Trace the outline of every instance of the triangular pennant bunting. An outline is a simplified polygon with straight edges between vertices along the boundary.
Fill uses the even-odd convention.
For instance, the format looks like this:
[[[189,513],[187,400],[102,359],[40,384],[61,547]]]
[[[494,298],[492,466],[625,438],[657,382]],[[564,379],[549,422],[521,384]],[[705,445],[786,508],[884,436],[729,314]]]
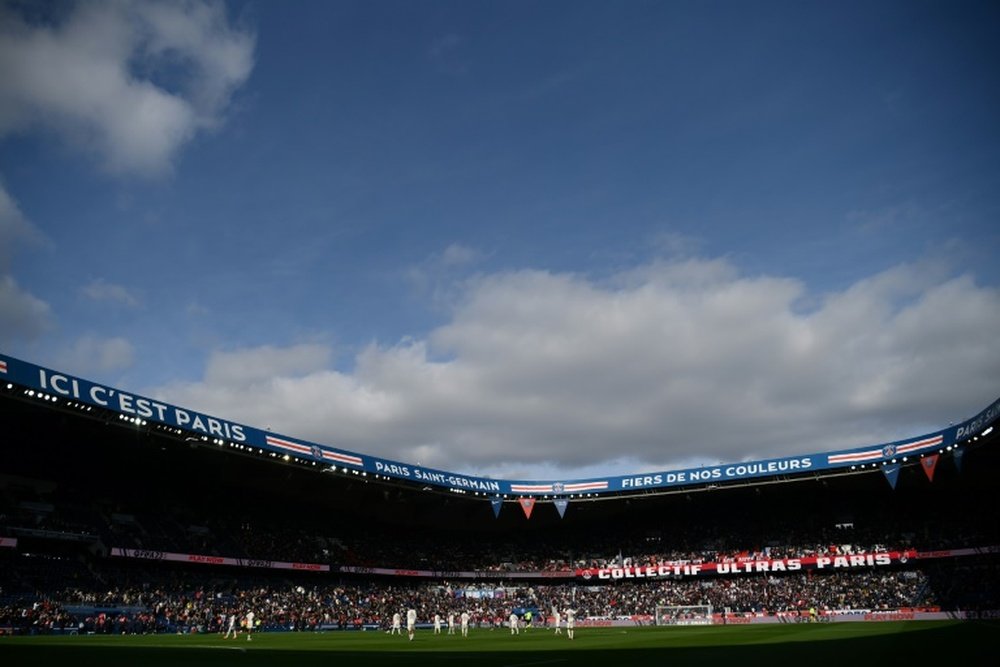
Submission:
[[[566,509],[568,505],[568,500],[564,499],[557,499],[553,501],[561,519],[564,517]]]
[[[519,502],[525,514],[526,518],[530,519],[531,514],[535,503],[535,498],[520,498]]]
[[[495,518],[498,518],[503,502],[502,499],[497,498],[491,500],[491,503]]]
[[[921,458],[921,465],[929,481],[933,482],[934,473],[939,457],[939,453]]]
[[[953,454],[953,458],[957,469],[961,474],[962,468],[962,456],[965,452],[960,448],[956,448]]]
[[[894,464],[883,465],[882,469],[892,489],[895,489],[899,473],[902,464],[896,463]]]

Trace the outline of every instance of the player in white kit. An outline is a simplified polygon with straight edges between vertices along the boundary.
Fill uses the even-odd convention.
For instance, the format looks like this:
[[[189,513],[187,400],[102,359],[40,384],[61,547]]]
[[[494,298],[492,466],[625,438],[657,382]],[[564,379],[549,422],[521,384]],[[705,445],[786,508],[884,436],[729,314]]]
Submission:
[[[228,625],[225,633],[224,638],[229,638],[231,637],[235,639],[237,636],[238,632],[236,628],[236,622],[237,616],[235,612],[231,612],[228,617]]]
[[[411,608],[407,612],[406,619],[407,617],[407,624],[408,638],[412,641],[414,637],[415,630],[415,626],[417,615],[415,609]]]

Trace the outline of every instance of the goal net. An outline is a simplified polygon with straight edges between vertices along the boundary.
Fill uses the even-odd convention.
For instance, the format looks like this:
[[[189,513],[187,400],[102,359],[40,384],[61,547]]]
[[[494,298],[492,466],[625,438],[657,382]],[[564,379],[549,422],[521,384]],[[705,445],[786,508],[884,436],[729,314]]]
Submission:
[[[689,605],[671,606],[657,605],[655,612],[655,625],[709,625],[713,623],[712,605]]]

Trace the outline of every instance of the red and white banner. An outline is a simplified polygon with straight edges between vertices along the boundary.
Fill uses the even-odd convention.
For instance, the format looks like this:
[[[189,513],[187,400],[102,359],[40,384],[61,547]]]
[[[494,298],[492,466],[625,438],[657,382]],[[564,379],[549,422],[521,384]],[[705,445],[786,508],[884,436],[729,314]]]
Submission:
[[[1000,552],[1000,546],[921,552],[914,550],[838,555],[809,556],[781,559],[759,559],[745,558],[722,562],[669,562],[640,566],[626,566],[580,569],[576,570],[576,577],[586,580],[652,579],[674,577],[685,577],[712,574],[742,574],[801,571],[806,570],[844,570],[887,566],[896,563],[904,564],[912,559],[932,559]]]
[[[137,558],[141,559],[219,565],[303,571],[319,571],[326,572],[330,571],[330,566],[323,564],[274,561],[262,559],[244,559],[194,554],[187,554],[145,549],[115,548],[111,549],[110,555],[116,557]]]
[[[980,547],[919,552],[915,550],[777,559],[760,559],[744,558],[723,562],[705,562],[675,561],[643,566],[631,566],[549,571],[527,571],[485,570],[451,571],[349,566],[331,566],[325,564],[290,562],[178,553],[147,549],[111,548],[110,556],[151,560],[301,571],[329,572],[333,571],[348,574],[447,579],[566,579],[579,578],[585,580],[656,579],[714,574],[747,574],[812,570],[835,571],[886,566],[893,564],[904,564],[911,560],[926,560],[1000,553],[1000,546]],[[15,547],[17,542],[16,538],[0,538],[0,547]]]
[[[833,465],[840,464],[861,463],[880,460],[897,456],[906,456],[942,446],[944,440],[942,434],[929,437],[897,445],[890,444],[867,450],[827,455],[828,464]]]
[[[528,571],[516,572],[493,570],[450,571],[432,570],[418,570],[372,567],[346,566],[334,566],[333,571],[349,574],[376,575],[447,579],[574,579],[577,575],[573,570],[552,571]]]
[[[17,538],[0,537],[0,548],[15,548],[17,544]]]

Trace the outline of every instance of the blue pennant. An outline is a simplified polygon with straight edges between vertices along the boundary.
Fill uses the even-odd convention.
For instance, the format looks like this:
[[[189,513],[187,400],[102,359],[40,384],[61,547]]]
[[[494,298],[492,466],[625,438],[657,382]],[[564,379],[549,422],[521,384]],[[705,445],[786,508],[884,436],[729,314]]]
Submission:
[[[899,472],[901,468],[901,464],[897,463],[892,464],[883,465],[882,469],[889,483],[893,490],[896,488]]]

